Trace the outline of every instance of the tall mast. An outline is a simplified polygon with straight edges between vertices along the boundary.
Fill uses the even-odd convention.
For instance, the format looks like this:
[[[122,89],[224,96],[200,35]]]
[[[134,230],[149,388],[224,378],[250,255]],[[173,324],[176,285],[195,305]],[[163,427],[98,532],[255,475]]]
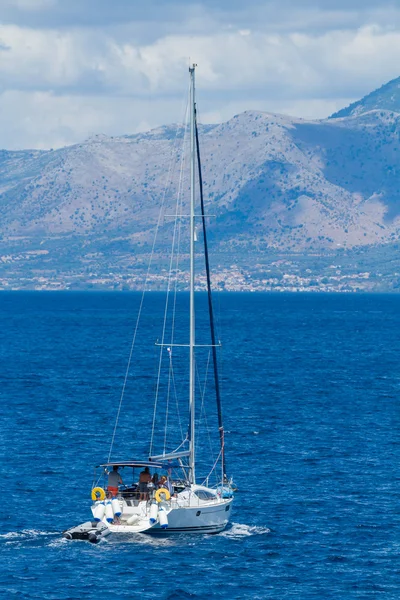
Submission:
[[[195,67],[195,63],[189,68],[190,78],[190,145],[191,167],[191,181],[190,185],[191,191],[190,216],[190,340],[189,344],[190,358],[189,400],[190,418],[190,452],[189,461],[191,482],[195,484],[195,358],[194,354],[195,340],[195,312],[194,289],[194,277],[195,273],[194,264],[195,219]]]

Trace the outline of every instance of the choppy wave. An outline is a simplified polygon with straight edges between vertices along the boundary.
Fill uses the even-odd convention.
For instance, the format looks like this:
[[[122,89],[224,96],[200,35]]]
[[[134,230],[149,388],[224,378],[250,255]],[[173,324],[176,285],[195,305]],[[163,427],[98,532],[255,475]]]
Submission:
[[[342,598],[346,600],[384,596],[385,600],[399,600],[398,568],[400,515],[398,508],[398,416],[400,336],[399,296],[325,295],[224,294],[223,327],[233,341],[224,347],[224,390],[227,424],[227,465],[239,488],[232,507],[233,524],[218,535],[110,536],[96,545],[65,540],[60,531],[90,518],[91,466],[104,458],[119,395],[121,373],[125,372],[130,340],[126,318],[139,306],[141,294],[57,294],[1,294],[0,319],[2,368],[0,378],[3,401],[0,428],[0,444],[6,463],[4,506],[0,518],[0,553],[6,568],[0,570],[1,596],[26,600],[63,600],[101,596],[108,588],[115,600],[134,593],[142,600],[227,597],[254,600]],[[150,293],[141,328],[143,334],[117,433],[115,450],[121,458],[146,451],[152,416],[148,375],[154,372],[154,340],[160,333],[155,324],[165,316],[161,295]],[[199,428],[199,472],[208,465],[208,427]],[[186,336],[186,319],[177,319],[176,338]],[[179,297],[177,307],[186,307],[187,295]],[[384,319],[367,311],[383,309]],[[215,426],[214,401],[210,396],[212,420]]]
[[[49,536],[60,535],[60,532],[48,531],[44,531],[32,529],[25,529],[18,531],[12,531],[4,534],[0,534],[0,541],[12,541],[31,540],[39,538],[43,536]]]
[[[231,527],[220,534],[222,536],[230,538],[240,538],[252,536],[257,535],[262,535],[270,533],[270,529],[266,527],[260,526],[250,526],[245,524],[233,523]]]

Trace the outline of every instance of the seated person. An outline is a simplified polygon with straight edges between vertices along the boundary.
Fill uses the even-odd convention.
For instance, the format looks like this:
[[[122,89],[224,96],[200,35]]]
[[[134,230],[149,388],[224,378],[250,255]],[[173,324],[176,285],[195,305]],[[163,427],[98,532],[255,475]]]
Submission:
[[[158,489],[162,488],[167,489],[170,493],[172,496],[173,490],[173,488],[168,478],[164,475],[160,478],[158,485]]]
[[[119,484],[123,484],[123,481],[119,472],[118,471],[119,466],[115,465],[114,464],[113,469],[109,474],[108,477],[108,492],[114,497],[118,495],[119,488],[118,490],[118,488]]]
[[[139,478],[139,490],[140,494],[139,501],[146,500],[148,499],[148,483],[150,483],[152,479],[151,475],[149,471],[149,467],[145,467],[145,469],[140,473]]]

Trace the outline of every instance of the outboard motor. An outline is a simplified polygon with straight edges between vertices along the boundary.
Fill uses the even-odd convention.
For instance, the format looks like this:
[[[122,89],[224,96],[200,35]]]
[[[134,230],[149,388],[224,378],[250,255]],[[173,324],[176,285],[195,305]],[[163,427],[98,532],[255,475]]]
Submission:
[[[97,532],[92,531],[88,533],[88,541],[95,544],[99,542],[100,541],[100,537],[97,534]]]

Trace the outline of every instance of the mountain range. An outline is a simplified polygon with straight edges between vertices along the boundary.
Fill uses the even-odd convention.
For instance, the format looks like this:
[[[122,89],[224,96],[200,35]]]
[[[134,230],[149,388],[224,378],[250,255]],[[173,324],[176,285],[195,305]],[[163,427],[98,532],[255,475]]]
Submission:
[[[211,252],[215,267],[216,285],[222,289],[331,290],[396,290],[400,279],[398,260],[400,229],[400,79],[396,79],[327,119],[313,121],[248,110],[219,125],[200,126],[201,153]],[[154,250],[155,275],[151,285],[158,288],[165,276],[175,199],[182,190],[182,214],[188,206],[188,171],[184,149],[188,141],[182,126],[166,126],[145,133],[116,137],[97,135],[80,144],[55,150],[0,151],[0,288],[138,288],[142,286],[162,202],[164,207],[159,224],[159,244]]]

